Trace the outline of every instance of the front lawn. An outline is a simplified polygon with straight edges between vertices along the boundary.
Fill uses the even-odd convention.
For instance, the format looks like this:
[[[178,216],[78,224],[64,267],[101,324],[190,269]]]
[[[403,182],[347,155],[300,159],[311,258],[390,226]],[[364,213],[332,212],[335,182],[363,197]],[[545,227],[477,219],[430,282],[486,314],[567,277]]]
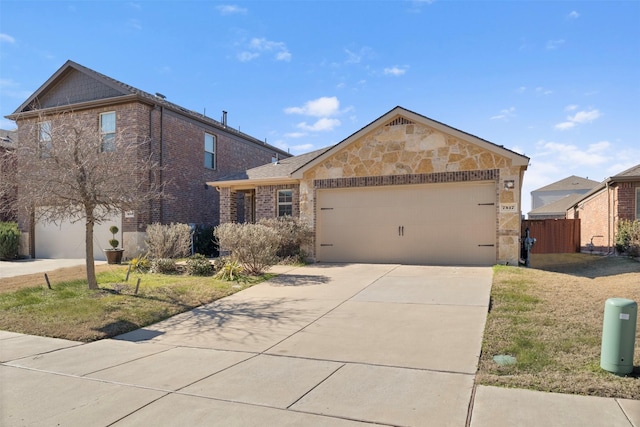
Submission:
[[[636,329],[635,361],[633,374],[627,377],[618,377],[599,368],[604,304],[608,298],[621,297],[640,302],[640,263],[623,257],[604,257],[581,254],[564,254],[560,255],[533,255],[530,269],[504,266],[495,266],[490,308],[487,320],[477,380],[479,384],[532,389],[553,392],[623,398],[640,399],[640,329]],[[515,356],[515,364],[497,364],[493,356]]]
[[[33,277],[37,284],[27,281],[16,287],[15,279],[0,279],[0,290],[4,283],[13,287],[0,293],[0,330],[87,342],[111,337],[140,328],[234,293],[266,279],[271,276],[256,277],[242,283],[222,281],[207,277],[131,273],[128,282],[124,282],[127,266],[110,266],[97,274],[100,291],[89,291],[86,279],[72,278],[61,282],[52,280],[52,290],[48,289],[41,274]],[[135,290],[138,277],[141,281],[137,295]]]

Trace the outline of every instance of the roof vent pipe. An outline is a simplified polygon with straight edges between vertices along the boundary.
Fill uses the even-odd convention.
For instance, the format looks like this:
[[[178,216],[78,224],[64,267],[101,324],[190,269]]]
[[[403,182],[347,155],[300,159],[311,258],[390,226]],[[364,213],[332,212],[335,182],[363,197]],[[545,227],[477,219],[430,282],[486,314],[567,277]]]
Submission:
[[[222,111],[222,123],[225,128],[227,127],[227,111]]]

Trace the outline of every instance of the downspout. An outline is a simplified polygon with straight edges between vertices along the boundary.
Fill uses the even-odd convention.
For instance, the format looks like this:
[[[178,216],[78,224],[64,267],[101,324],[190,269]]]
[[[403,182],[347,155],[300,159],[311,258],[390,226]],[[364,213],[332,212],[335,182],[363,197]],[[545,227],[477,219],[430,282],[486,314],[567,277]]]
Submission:
[[[159,169],[160,185],[164,187],[163,177],[164,155],[164,106],[161,106],[160,127],[160,144],[159,151],[160,149],[159,157],[160,167]],[[162,196],[160,199],[159,207],[160,223],[164,223],[164,208],[163,210],[164,203],[164,199]]]
[[[612,221],[611,214],[612,216],[611,199],[609,181],[607,181],[606,184],[607,201],[608,209],[608,213],[607,218],[608,222],[607,231],[607,241],[609,246],[608,250],[608,254],[612,254],[615,255],[615,247],[614,243],[615,235],[615,231],[612,238]]]

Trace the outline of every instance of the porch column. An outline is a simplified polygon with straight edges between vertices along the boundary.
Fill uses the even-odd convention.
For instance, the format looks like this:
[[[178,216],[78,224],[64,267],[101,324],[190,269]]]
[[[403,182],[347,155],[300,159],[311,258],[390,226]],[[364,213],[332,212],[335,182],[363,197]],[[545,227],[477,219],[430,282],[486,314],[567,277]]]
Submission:
[[[237,222],[237,193],[230,188],[220,188],[220,223]]]

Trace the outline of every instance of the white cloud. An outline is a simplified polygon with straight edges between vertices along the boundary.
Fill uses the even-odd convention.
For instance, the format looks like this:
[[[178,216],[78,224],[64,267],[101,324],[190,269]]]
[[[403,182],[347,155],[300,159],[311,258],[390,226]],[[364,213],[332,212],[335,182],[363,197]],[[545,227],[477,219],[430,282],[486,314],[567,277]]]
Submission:
[[[142,25],[138,19],[130,19],[127,24],[128,27],[133,29],[136,30],[142,30]]]
[[[301,107],[291,107],[285,108],[284,112],[287,114],[299,114],[317,117],[326,117],[334,115],[338,113],[340,104],[339,100],[335,97],[322,97],[315,100],[308,101]]]
[[[509,107],[511,108],[501,110],[499,114],[491,117],[490,119],[493,120],[503,120],[508,121],[508,119],[515,116],[515,107]]]
[[[246,14],[247,13],[247,9],[234,5],[221,5],[216,7],[216,10],[222,15],[242,14]]]
[[[581,15],[576,11],[575,10],[571,12],[567,15],[567,18],[572,19],[576,19]]]
[[[327,118],[318,119],[314,124],[310,125],[305,122],[302,122],[297,125],[298,128],[308,131],[316,132],[331,131],[336,127],[341,125],[340,120]]]
[[[526,92],[527,88],[525,86],[521,86],[519,87],[514,91],[517,93],[522,93]]]
[[[402,68],[395,66],[388,68],[384,68],[384,75],[400,76],[405,74],[408,67]]]
[[[546,48],[549,50],[554,50],[562,46],[565,42],[565,40],[563,39],[560,39],[556,40],[549,40],[547,43]]]
[[[13,44],[14,42],[15,44],[15,38],[9,35],[4,33],[0,33],[0,42],[4,42]]]
[[[602,165],[607,163],[610,159],[611,145],[608,141],[602,141],[588,145],[586,149],[573,144],[567,144],[552,142],[540,141],[536,147],[540,150],[537,154],[538,157],[544,157],[552,159],[552,162],[559,165],[559,170],[573,169],[577,169]]]
[[[250,59],[253,59],[261,53],[275,53],[275,59],[281,61],[287,61],[287,62],[291,60],[291,55],[287,48],[285,43],[281,42],[271,41],[264,38],[253,38],[249,44],[249,49],[253,55]]]
[[[565,122],[562,122],[555,125],[555,129],[564,130],[570,129],[580,124],[588,123],[593,121],[600,117],[601,113],[596,109],[585,111],[578,111],[575,115],[567,117]],[[572,107],[572,109],[567,111],[574,111],[578,106],[570,106],[566,108]]]
[[[313,148],[313,144],[307,143],[308,144],[303,144],[292,146],[291,148],[294,152],[299,153],[307,152],[312,150]]]
[[[595,109],[595,110],[577,112],[573,117],[574,118],[567,118],[570,120],[577,123],[585,123],[590,122],[600,117],[601,114],[600,114],[599,110]]]
[[[237,58],[242,62],[247,62],[252,60],[260,56],[260,54],[255,52],[252,52],[244,51],[237,54]]]
[[[347,55],[347,59],[343,62],[346,64],[356,64],[360,63],[365,59],[369,59],[375,56],[375,53],[372,48],[365,46],[356,51],[345,48],[344,51]]]
[[[538,95],[549,95],[553,94],[553,91],[549,89],[547,89],[543,87],[537,87],[535,90]]]
[[[573,111],[577,110],[578,106],[579,105],[572,104],[565,107],[565,111],[570,112],[568,111]]]

